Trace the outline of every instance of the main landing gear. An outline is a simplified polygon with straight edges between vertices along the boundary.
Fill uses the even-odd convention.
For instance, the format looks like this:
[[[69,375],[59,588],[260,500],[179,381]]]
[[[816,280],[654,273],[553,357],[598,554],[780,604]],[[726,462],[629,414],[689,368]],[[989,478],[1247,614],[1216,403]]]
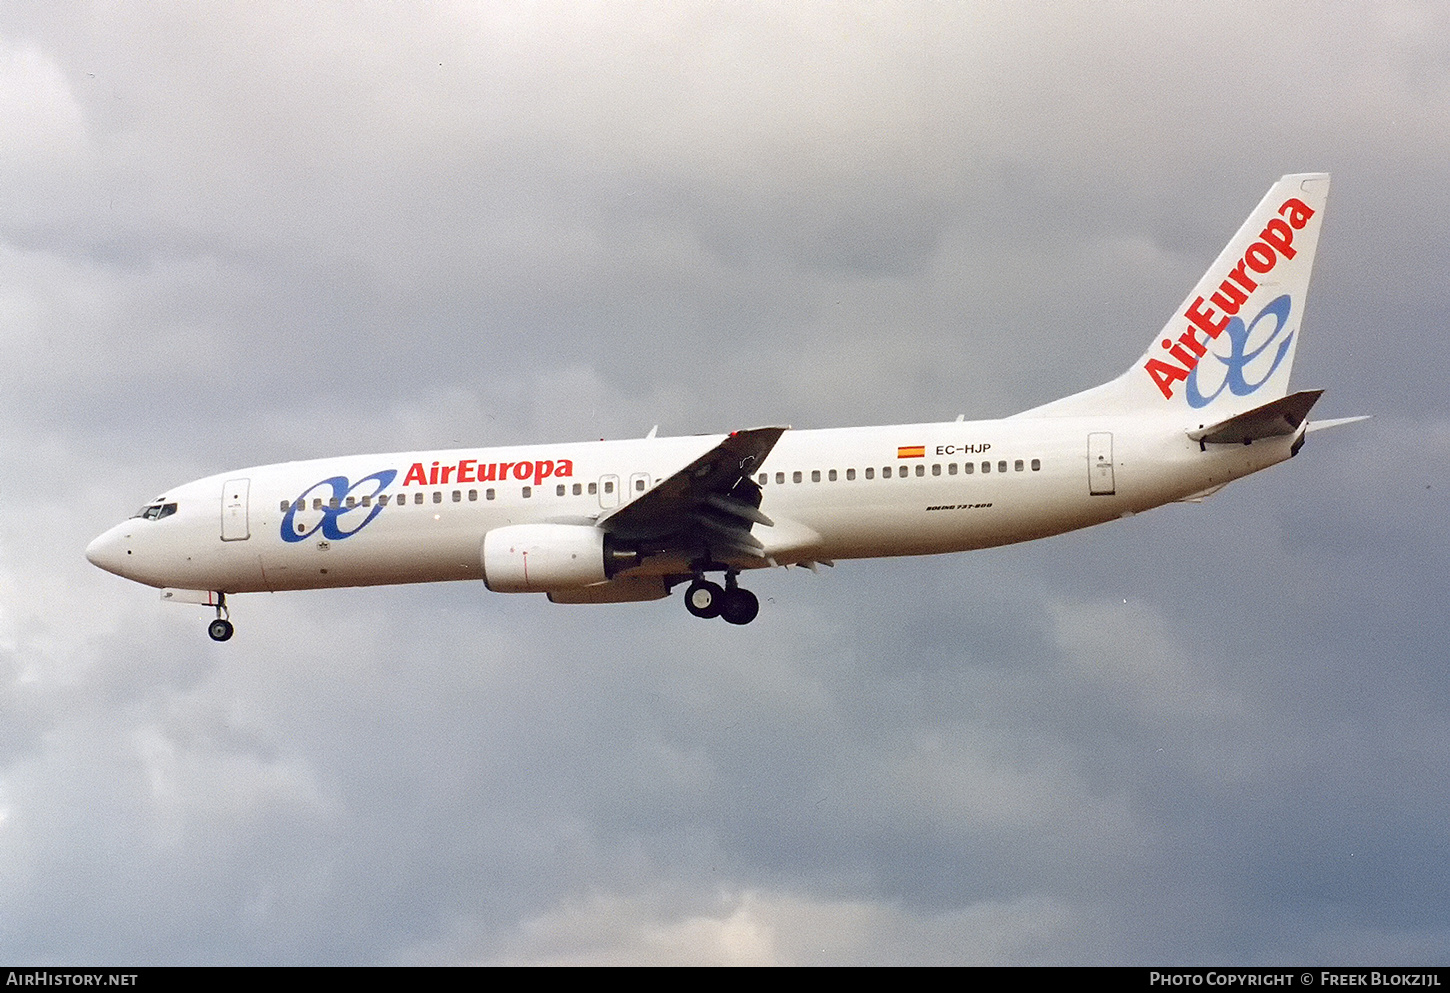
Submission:
[[[208,634],[213,641],[224,642],[231,638],[234,632],[234,626],[228,619],[229,613],[226,603],[225,593],[219,593],[216,605],[217,617],[208,624]]]
[[[696,617],[705,618],[721,617],[728,623],[736,625],[748,624],[755,619],[759,611],[759,599],[748,590],[736,586],[736,572],[731,571],[726,573],[726,585],[723,589],[720,585],[698,576],[686,590],[684,597],[687,610]]]

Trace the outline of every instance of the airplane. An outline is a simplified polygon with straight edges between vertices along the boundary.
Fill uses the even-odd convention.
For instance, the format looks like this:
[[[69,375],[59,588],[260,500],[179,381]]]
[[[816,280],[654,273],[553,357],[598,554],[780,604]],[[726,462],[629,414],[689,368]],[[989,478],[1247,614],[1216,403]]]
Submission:
[[[759,599],[737,582],[741,574],[758,568],[829,566],[846,559],[956,552],[1032,540],[1087,527],[1177,501],[1199,502],[1235,480],[1297,455],[1309,432],[1366,418],[1307,419],[1322,390],[1289,392],[1288,384],[1330,183],[1328,174],[1296,174],[1278,180],[1138,360],[1107,383],[1002,419],[810,430],[771,426],[693,437],[656,437],[579,443],[434,450],[296,461],[225,472],[170,489],[89,544],[85,556],[101,569],[161,590],[162,599],[216,608],[207,632],[219,643],[233,637],[228,598],[240,593],[476,579],[497,593],[543,593],[555,604],[593,604],[657,600],[682,584],[688,612],[742,626],[756,619]]]

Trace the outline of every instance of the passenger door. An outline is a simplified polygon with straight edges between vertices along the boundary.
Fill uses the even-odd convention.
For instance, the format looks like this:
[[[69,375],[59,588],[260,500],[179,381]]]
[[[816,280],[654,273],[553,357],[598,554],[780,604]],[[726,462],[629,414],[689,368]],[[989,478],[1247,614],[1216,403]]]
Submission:
[[[222,495],[221,540],[226,541],[247,540],[249,536],[248,503],[249,479],[241,478],[226,481]]]

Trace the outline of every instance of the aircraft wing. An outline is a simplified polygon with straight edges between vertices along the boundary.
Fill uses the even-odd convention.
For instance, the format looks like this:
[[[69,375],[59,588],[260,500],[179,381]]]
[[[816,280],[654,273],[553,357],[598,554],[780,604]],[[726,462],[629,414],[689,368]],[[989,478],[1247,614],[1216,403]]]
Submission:
[[[732,432],[722,442],[639,497],[607,513],[597,520],[598,526],[620,540],[646,543],[656,548],[699,549],[711,554],[764,558],[763,544],[749,532],[755,523],[773,527],[773,521],[758,509],[762,498],[758,485],[751,479],[787,427],[765,427]]]

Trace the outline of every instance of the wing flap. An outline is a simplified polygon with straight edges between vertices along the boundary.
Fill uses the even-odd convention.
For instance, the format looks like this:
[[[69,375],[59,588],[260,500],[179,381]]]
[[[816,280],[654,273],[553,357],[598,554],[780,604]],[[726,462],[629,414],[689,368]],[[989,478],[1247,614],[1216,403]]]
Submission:
[[[741,527],[737,523],[721,521],[710,515],[696,512],[691,515],[693,521],[708,531],[721,537],[739,546],[760,550],[764,548],[763,543],[751,534],[749,526]]]
[[[708,493],[705,498],[705,502],[711,506],[728,514],[755,523],[759,523],[768,527],[774,526],[774,521],[756,507],[738,500],[715,493]]]

